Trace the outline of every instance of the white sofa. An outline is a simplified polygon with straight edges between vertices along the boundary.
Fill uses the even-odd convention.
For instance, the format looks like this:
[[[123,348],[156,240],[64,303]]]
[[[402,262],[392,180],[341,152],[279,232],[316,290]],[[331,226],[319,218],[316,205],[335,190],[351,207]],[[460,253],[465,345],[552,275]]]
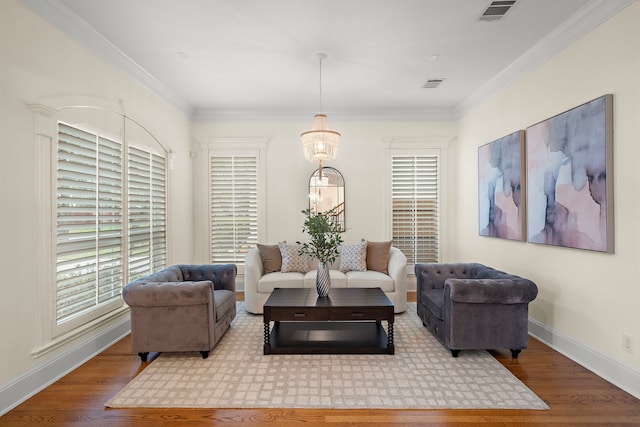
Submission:
[[[254,247],[247,252],[245,259],[244,284],[244,304],[247,311],[256,314],[262,314],[264,304],[274,288],[315,288],[317,260],[309,260],[309,269],[308,273],[292,272],[285,273],[278,271],[264,274],[263,262],[258,248]],[[389,252],[387,274],[372,270],[339,272],[340,256],[331,265],[330,276],[332,288],[340,288],[351,287],[355,288],[380,287],[385,293],[393,304],[395,313],[405,312],[407,306],[406,275],[406,256],[398,249],[391,246]]]

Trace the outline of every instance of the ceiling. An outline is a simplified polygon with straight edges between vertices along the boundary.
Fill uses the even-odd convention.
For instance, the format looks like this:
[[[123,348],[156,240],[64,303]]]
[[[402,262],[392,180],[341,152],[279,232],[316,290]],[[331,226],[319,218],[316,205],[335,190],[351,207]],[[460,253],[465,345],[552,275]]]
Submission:
[[[451,119],[539,64],[629,4],[633,0],[519,0],[502,18],[488,22],[479,19],[492,2],[488,0],[86,0],[21,0],[24,4],[92,51],[122,69],[196,120],[267,118],[307,116],[320,110],[320,64],[317,54],[322,51],[328,55],[322,62],[322,110],[338,120],[342,118],[418,118]],[[445,79],[437,88],[422,88],[429,79]]]

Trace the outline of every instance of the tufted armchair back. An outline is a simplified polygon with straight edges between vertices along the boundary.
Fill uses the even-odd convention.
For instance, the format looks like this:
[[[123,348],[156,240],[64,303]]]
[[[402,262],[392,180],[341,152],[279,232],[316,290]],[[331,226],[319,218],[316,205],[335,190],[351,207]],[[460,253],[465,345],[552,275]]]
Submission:
[[[182,278],[179,280],[186,281],[209,281],[213,282],[215,290],[225,289],[230,290],[235,292],[235,280],[237,272],[237,268],[235,264],[196,265],[186,265],[182,264],[169,268],[177,267],[181,272]]]
[[[181,282],[185,280],[183,276],[183,272],[181,268],[177,265],[173,265],[164,269],[151,274],[140,279],[138,279],[139,281],[150,282]]]
[[[450,278],[466,279],[475,277],[476,272],[480,271],[482,267],[487,268],[481,264],[473,263],[428,264],[416,263],[414,268],[418,286],[428,289],[443,289],[446,280]],[[418,295],[421,289],[419,287]]]

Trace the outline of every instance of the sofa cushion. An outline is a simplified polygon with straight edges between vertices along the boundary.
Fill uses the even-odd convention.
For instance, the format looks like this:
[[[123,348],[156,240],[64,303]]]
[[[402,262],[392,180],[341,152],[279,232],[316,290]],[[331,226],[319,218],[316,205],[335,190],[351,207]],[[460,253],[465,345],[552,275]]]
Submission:
[[[309,260],[307,256],[298,254],[299,244],[287,244],[283,242],[278,244],[281,253],[282,261],[281,272],[284,273],[292,272],[307,273],[309,270]]]
[[[340,272],[357,271],[366,271],[367,267],[366,265],[367,243],[366,241],[362,241],[355,244],[349,245],[344,244],[339,246],[340,256],[341,260],[340,267]]]
[[[389,276],[380,272],[370,271],[356,272],[358,271],[351,271],[346,273],[349,288],[365,288],[378,287],[387,292],[394,292],[394,284],[393,279]]]
[[[281,271],[282,263],[282,259],[281,252],[278,245],[269,245],[257,244],[257,248],[258,248],[263,265],[263,273],[266,274],[274,272]]]
[[[337,270],[331,270],[329,271],[331,287],[338,288],[343,288],[347,287],[347,276],[343,273]],[[317,274],[317,270],[312,270],[304,275],[304,288],[315,288],[316,278]]]
[[[389,258],[389,253],[392,241],[384,242],[371,242],[367,241],[366,260],[366,266],[367,270],[377,271],[381,273],[388,274],[388,270],[387,270]]]
[[[271,293],[276,288],[303,288],[304,274],[297,272],[284,273],[280,272],[274,272],[262,276],[257,283],[257,291],[260,293]]]

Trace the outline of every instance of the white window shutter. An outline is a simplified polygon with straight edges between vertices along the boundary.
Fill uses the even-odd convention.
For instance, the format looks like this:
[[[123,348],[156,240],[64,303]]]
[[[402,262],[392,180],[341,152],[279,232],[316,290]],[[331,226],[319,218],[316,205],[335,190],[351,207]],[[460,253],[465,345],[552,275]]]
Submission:
[[[210,251],[212,263],[228,263],[243,262],[245,255],[249,248],[256,245],[258,237],[258,157],[251,155],[211,155],[210,160],[210,216],[211,244]]]
[[[61,322],[96,305],[119,297],[122,280],[122,243],[123,233],[121,149],[120,143],[59,123],[57,159],[57,211],[56,228],[57,232],[56,319]]]
[[[167,266],[167,193],[166,170],[166,158],[156,154],[151,154],[151,165],[152,169],[151,180],[152,236],[152,251],[151,270],[155,272]]]
[[[123,270],[123,212],[122,149],[120,143],[99,136],[98,173],[98,244],[98,304],[119,298],[124,277]]]
[[[410,265],[420,262],[439,262],[440,257],[439,248],[439,214],[438,157],[434,155],[400,155],[392,157],[392,237],[394,246],[398,247],[406,256]]]
[[[130,146],[128,153],[128,208],[129,230],[129,273],[128,282],[137,279],[158,270],[166,265],[166,185],[165,158],[136,147]]]

